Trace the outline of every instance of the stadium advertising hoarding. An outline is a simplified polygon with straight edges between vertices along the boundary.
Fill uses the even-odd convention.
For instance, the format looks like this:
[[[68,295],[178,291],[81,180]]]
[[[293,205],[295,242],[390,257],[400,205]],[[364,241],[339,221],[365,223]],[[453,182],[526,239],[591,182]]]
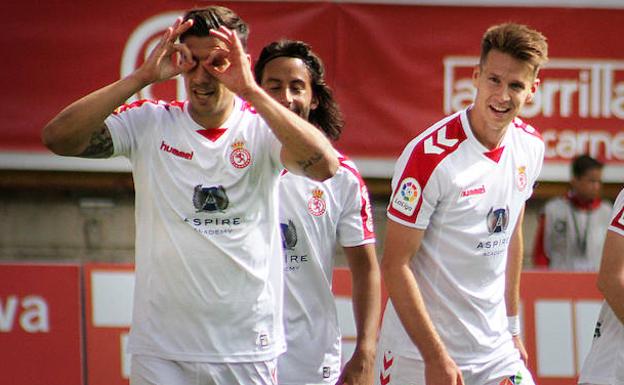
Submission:
[[[82,352],[83,337],[81,324],[82,314],[80,279],[80,269],[78,265],[0,264],[0,384],[52,385],[83,385]]]
[[[0,373],[3,383],[38,385],[79,385],[85,384],[127,385],[130,371],[130,356],[125,351],[131,319],[134,282],[134,266],[127,264],[87,264],[83,267],[85,308],[82,312],[80,297],[80,265],[26,265],[0,264]],[[521,304],[522,334],[530,357],[529,367],[540,385],[574,385],[590,345],[602,298],[595,285],[596,273],[566,273],[530,271],[522,275]],[[350,356],[355,344],[356,331],[351,302],[352,289],[350,271],[344,268],[336,268],[334,272],[333,287],[344,346],[343,362]],[[85,344],[85,355],[80,353]]]
[[[614,2],[570,2],[582,7],[570,8],[562,1],[518,7],[519,2],[499,1],[495,7],[488,1],[452,2],[411,1],[399,4],[338,3],[326,2],[232,2],[221,3],[234,9],[251,24],[250,53],[254,58],[265,43],[284,37],[306,40],[325,61],[329,83],[333,87],[345,113],[347,126],[337,147],[357,161],[363,176],[386,177],[391,175],[394,161],[408,141],[444,115],[465,107],[472,99],[471,71],[478,58],[480,37],[489,25],[511,20],[533,26],[549,37],[551,61],[541,73],[542,83],[534,102],[526,107],[522,116],[541,131],[546,144],[546,160],[542,180],[568,180],[568,161],[578,153],[587,153],[606,161],[605,180],[620,183],[624,177],[624,59],[624,40],[618,38],[624,19],[624,10]],[[44,123],[64,106],[88,92],[128,74],[141,63],[162,32],[189,4],[183,1],[129,3],[113,0],[105,4],[60,2],[48,8],[20,2],[1,5],[9,15],[29,15],[28,23],[17,16],[9,21],[9,36],[4,36],[4,43],[18,60],[10,60],[5,88],[12,91],[2,94],[5,119],[0,125],[0,163],[3,167],[68,169],[129,170],[126,162],[61,160],[48,155],[40,145],[39,132]],[[185,97],[181,79],[175,79],[145,89],[133,98],[181,99]]]

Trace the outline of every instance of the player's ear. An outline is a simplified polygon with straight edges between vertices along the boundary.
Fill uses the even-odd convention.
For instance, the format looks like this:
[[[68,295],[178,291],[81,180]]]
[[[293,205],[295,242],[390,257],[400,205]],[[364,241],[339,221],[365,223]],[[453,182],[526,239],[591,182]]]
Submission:
[[[539,78],[536,78],[531,86],[530,91],[527,96],[526,101],[527,103],[531,102],[534,98],[534,96],[541,81]]]
[[[473,69],[472,78],[473,85],[476,89],[478,84],[478,79],[480,75],[481,70],[480,65],[476,65]]]
[[[314,110],[319,106],[319,102],[317,96],[315,95],[313,95],[310,106],[310,110]]]

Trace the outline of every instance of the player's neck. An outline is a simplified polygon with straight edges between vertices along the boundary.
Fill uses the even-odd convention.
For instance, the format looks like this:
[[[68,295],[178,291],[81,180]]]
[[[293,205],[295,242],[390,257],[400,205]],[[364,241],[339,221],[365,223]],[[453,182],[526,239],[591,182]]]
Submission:
[[[220,128],[227,119],[228,119],[234,108],[234,100],[230,101],[232,102],[224,104],[221,108],[217,107],[210,110],[196,108],[189,102],[189,114],[196,123],[206,129]]]
[[[470,124],[470,128],[476,140],[489,150],[493,150],[500,147],[506,133],[508,126],[500,127],[489,124],[484,119],[480,119],[477,113],[476,114],[471,108],[468,112],[468,119]]]

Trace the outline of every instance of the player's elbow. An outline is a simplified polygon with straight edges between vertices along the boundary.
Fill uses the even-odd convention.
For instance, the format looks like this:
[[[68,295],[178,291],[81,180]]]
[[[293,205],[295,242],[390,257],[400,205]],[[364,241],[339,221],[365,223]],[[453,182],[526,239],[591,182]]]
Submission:
[[[61,155],[70,155],[66,153],[66,149],[64,145],[64,141],[62,135],[60,134],[61,128],[53,121],[47,124],[42,130],[41,135],[41,140],[43,145],[51,151],[56,154]]]
[[[338,170],[339,164],[338,158],[335,156],[325,156],[312,167],[309,167],[306,171],[306,175],[311,179],[321,182],[330,178],[334,176]]]
[[[617,297],[618,294],[624,291],[624,273],[616,274],[604,274],[600,273],[597,281],[597,285],[598,289],[603,295],[607,300]]]

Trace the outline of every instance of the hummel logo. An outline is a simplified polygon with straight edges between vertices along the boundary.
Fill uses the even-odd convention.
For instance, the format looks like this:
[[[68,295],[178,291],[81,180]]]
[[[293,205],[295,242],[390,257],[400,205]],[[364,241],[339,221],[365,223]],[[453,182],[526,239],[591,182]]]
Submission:
[[[434,138],[431,136],[425,140],[424,146],[425,148],[425,154],[434,154],[438,155],[444,152],[445,148],[438,146],[439,145],[446,147],[451,147],[455,145],[458,141],[457,139],[448,139],[446,136],[446,125],[437,131],[436,143],[434,143]]]
[[[485,187],[486,186],[482,185],[480,187],[468,189],[461,192],[461,197],[466,197],[474,195],[484,194],[486,191]]]
[[[163,141],[161,141],[160,151],[161,150],[170,153],[174,155],[185,159],[190,160],[193,158],[193,151],[189,152],[185,152],[171,146]]]

